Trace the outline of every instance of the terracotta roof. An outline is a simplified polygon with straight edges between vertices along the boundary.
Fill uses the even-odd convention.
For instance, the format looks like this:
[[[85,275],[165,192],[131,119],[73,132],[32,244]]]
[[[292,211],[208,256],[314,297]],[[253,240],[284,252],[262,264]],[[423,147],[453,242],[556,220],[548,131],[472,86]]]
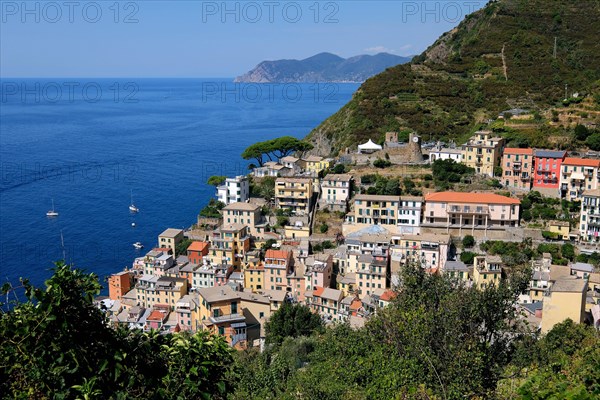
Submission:
[[[396,293],[394,291],[390,290],[386,290],[380,297],[381,300],[385,301],[389,301],[394,298],[396,297]]]
[[[562,165],[587,166],[590,167],[600,167],[600,160],[587,159],[568,157],[563,161]]]
[[[198,251],[202,252],[203,251],[208,247],[208,243],[200,241],[193,241],[190,245],[187,250],[190,251]]]
[[[355,300],[351,303],[350,308],[352,310],[357,310],[361,308],[362,306],[362,301],[360,300]]]
[[[440,192],[436,193],[431,193],[425,196],[425,202],[445,202],[468,203],[497,204],[520,204],[520,200],[491,193],[473,193],[451,192]]]
[[[151,312],[151,313],[147,318],[147,320],[152,321],[163,321],[164,315],[161,311],[155,310]]]
[[[533,149],[527,148],[505,148],[504,150],[504,154],[510,154],[529,155],[533,155]]]
[[[268,249],[265,255],[265,259],[272,259],[270,258],[279,259],[288,259],[290,252],[284,250],[280,250]]]
[[[323,287],[315,286],[315,288],[313,292],[313,296],[315,296],[320,297],[324,291],[324,289]]]

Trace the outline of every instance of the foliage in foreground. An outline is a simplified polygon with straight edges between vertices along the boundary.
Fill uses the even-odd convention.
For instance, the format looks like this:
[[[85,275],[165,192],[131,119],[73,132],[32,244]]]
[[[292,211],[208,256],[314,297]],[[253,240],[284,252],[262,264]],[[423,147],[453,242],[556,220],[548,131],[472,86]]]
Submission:
[[[488,288],[482,291],[466,287],[446,277],[427,275],[421,268],[409,266],[403,272],[403,286],[390,306],[376,314],[363,329],[354,330],[344,323],[321,333],[298,339],[285,338],[279,346],[271,346],[262,354],[253,350],[236,355],[238,386],[231,399],[336,399],[469,398],[490,396],[515,350],[515,344],[527,333],[518,322],[517,310],[512,306],[525,281],[519,273],[498,288]]]
[[[223,398],[230,387],[225,377],[230,368],[232,357],[229,347],[223,339],[203,332],[192,336],[187,334],[163,335],[153,332],[130,331],[126,329],[115,330],[109,326],[102,312],[94,305],[93,299],[102,289],[95,274],[86,274],[61,263],[57,263],[52,277],[47,281],[45,289],[35,288],[23,280],[26,301],[14,305],[0,315],[0,391],[5,397],[28,399],[66,398],[113,399],[182,398],[188,399]],[[8,287],[3,287],[4,294],[12,290]]]

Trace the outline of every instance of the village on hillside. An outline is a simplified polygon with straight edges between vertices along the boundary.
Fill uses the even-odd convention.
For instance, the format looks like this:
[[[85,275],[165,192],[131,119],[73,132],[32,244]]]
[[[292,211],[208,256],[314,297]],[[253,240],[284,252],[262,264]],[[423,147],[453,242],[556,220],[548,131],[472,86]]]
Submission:
[[[159,234],[155,246],[126,269],[108,278],[109,296],[98,299],[115,325],[165,332],[206,330],[224,336],[231,346],[240,349],[264,344],[266,320],[285,303],[304,303],[326,323],[348,323],[353,327],[362,327],[367,319],[392,301],[401,282],[401,268],[408,263],[415,263],[431,274],[446,274],[460,284],[483,290],[488,286],[499,285],[517,268],[531,268],[530,284],[518,299],[522,315],[536,331],[546,332],[567,319],[600,327],[600,237],[600,159],[556,149],[511,148],[490,130],[479,130],[465,144],[422,143],[419,135],[411,134],[405,144],[399,141],[397,132],[388,132],[382,145],[370,140],[331,159],[290,151],[267,162],[259,162],[248,176],[214,177],[209,180],[216,188],[215,198],[201,211],[196,224],[186,230],[170,228]]]

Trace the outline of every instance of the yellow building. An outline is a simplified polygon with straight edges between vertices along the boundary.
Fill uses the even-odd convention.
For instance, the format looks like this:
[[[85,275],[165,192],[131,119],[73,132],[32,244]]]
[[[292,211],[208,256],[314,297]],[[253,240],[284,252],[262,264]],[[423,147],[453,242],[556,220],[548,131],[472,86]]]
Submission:
[[[306,215],[310,213],[313,194],[313,183],[311,178],[277,178],[275,185],[275,191],[276,207],[282,209],[289,209],[297,215]]]
[[[160,277],[153,275],[144,275],[139,278],[136,286],[137,292],[138,305],[142,306],[146,308],[151,308],[156,305],[167,305],[171,310],[175,309],[176,304],[181,298],[187,294],[188,288],[186,279],[182,278],[177,278],[164,276]]]
[[[252,290],[252,292],[256,292],[261,291],[264,287],[264,274],[265,276],[264,264],[259,260],[255,260],[250,262],[243,270],[244,280],[244,288]]]
[[[492,131],[478,131],[471,137],[467,143],[462,146],[463,154],[462,163],[472,168],[474,168],[477,174],[483,174],[491,177],[494,176],[494,168],[499,165],[501,159],[501,155],[504,144],[504,138],[492,137]]]
[[[320,172],[328,168],[329,168],[331,160],[329,159],[325,159],[319,156],[310,156],[303,159],[304,169],[316,175]]]
[[[555,325],[562,322],[567,319],[570,319],[577,323],[584,322],[587,290],[587,281],[582,279],[564,278],[554,282],[544,297],[543,301],[543,305],[541,329],[542,333],[545,333],[552,329]]]
[[[263,339],[265,336],[265,324],[271,316],[271,302],[268,297],[260,294],[245,291],[243,292],[238,292],[240,299],[241,305],[247,326],[247,338],[250,343],[258,339]]]
[[[261,214],[261,208],[259,205],[242,202],[236,202],[228,205],[222,209],[223,221],[224,224],[239,224],[249,226],[249,233],[254,236],[259,236],[265,233],[265,228],[267,224]]]
[[[344,275],[339,275],[337,279],[337,289],[341,291],[345,297],[356,292],[357,278],[355,273],[348,273]]]
[[[549,232],[557,234],[557,240],[566,240],[569,238],[570,226],[569,222],[565,221],[550,221],[548,224],[548,230]]]
[[[246,252],[250,250],[250,243],[249,228],[245,225],[233,223],[228,224],[226,222],[223,226],[213,231],[210,241],[209,257],[212,264],[225,264],[232,265],[236,267],[240,266]]]
[[[482,289],[486,286],[496,286],[500,283],[502,270],[502,261],[500,256],[477,256],[474,258],[473,281],[475,287]]]
[[[204,288],[198,290],[198,294],[200,302],[199,318],[201,325],[212,333],[222,335],[232,347],[242,348],[246,347],[246,324],[240,299],[239,294],[228,286],[218,286],[220,287]]]
[[[171,249],[173,256],[176,256],[176,247],[184,238],[183,230],[179,229],[172,228],[168,228],[158,236],[158,246],[162,248],[167,248]]]

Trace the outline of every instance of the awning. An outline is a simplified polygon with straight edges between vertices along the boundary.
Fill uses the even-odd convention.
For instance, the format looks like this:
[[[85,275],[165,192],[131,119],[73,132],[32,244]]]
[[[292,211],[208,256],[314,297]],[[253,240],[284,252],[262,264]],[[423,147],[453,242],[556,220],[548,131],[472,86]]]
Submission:
[[[358,144],[358,149],[361,150],[382,150],[382,146],[375,144],[370,138],[369,141],[363,144],[359,145]]]
[[[571,179],[580,180],[585,180],[585,176],[580,172],[575,172],[571,174]]]

